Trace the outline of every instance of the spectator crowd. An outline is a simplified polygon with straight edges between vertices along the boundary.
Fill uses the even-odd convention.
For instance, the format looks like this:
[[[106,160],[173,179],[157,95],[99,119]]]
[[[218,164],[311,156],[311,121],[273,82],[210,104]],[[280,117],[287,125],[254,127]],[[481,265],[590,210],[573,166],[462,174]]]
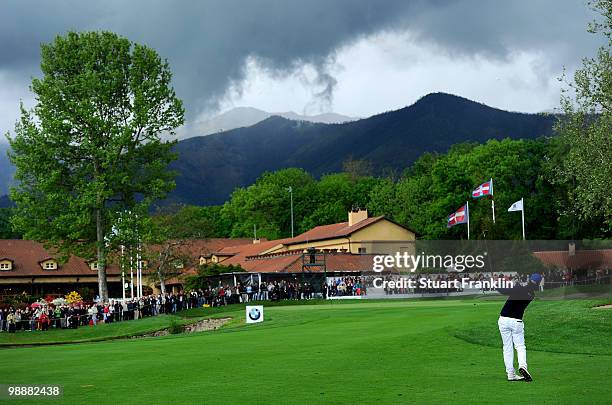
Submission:
[[[329,277],[323,288],[323,293],[325,298],[329,297],[352,296],[362,296],[366,295],[366,285],[364,282],[364,277],[360,276],[348,276],[346,277]]]
[[[381,275],[371,275],[328,277],[321,282],[317,282],[317,288],[311,283],[305,281],[283,280],[264,282],[260,284],[240,283],[236,285],[209,285],[205,288],[192,291],[188,293],[182,291],[177,294],[153,294],[136,299],[112,300],[107,303],[79,303],[58,305],[39,303],[23,308],[8,307],[0,310],[0,332],[33,331],[45,331],[52,328],[61,329],[74,329],[85,326],[94,326],[100,323],[110,323],[121,322],[164,314],[170,314],[187,309],[204,306],[213,307],[256,301],[304,300],[348,296],[365,296],[369,288],[374,288],[373,281]],[[517,282],[521,281],[519,275],[515,273],[502,274],[462,273],[444,273],[440,274],[389,275],[383,276],[386,281],[396,281],[403,276],[415,281],[416,288],[384,288],[384,295],[461,292],[461,289],[447,288],[421,288],[418,281],[423,278],[434,281],[449,281],[457,279],[467,278],[472,281],[480,281],[491,278]],[[544,289],[544,279],[548,283],[566,285],[572,285],[577,277],[570,272],[551,272],[545,272],[540,288]],[[598,271],[586,275],[594,277],[595,283],[609,282],[607,273]]]
[[[52,328],[63,329],[74,329],[85,326],[94,326],[100,323],[110,323],[127,321],[164,314],[171,314],[183,310],[205,306],[213,307],[239,303],[268,300],[277,301],[286,299],[290,300],[311,299],[315,297],[313,286],[307,282],[292,282],[284,280],[252,285],[239,283],[235,286],[223,285],[192,291],[188,293],[150,295],[137,299],[111,300],[107,303],[81,303],[56,305],[39,303],[23,308],[8,307],[0,310],[0,332],[33,331],[46,331]]]
[[[111,300],[107,303],[82,303],[55,305],[37,303],[22,309],[10,307],[0,310],[0,332],[6,332],[13,333],[17,331],[46,331],[52,328],[63,329],[74,329],[84,326],[94,326],[100,323],[109,323],[126,321],[163,314],[168,314],[194,307],[198,302],[197,293],[181,293],[177,294],[151,295],[137,299],[117,300]]]

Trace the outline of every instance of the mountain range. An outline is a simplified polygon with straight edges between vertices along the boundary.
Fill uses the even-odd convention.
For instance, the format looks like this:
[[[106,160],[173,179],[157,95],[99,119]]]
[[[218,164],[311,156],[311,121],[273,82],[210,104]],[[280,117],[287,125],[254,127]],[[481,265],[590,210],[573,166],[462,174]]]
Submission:
[[[301,115],[294,112],[271,113],[251,107],[237,107],[206,120],[194,123],[187,134],[183,131],[179,131],[179,135],[183,138],[195,136],[206,135],[227,131],[237,128],[251,126],[272,116],[279,116],[290,120],[332,124],[347,122],[357,120],[358,118],[346,116],[332,112],[315,115]]]
[[[485,142],[490,139],[517,138],[534,138],[551,134],[556,116],[548,114],[528,114],[501,110],[457,96],[443,93],[434,93],[423,97],[411,106],[354,121],[328,124],[289,119],[278,116],[271,116],[253,125],[206,136],[197,136],[179,141],[176,147],[180,157],[170,167],[178,172],[177,187],[164,203],[185,203],[199,205],[222,204],[236,187],[250,185],[264,172],[290,167],[303,168],[315,176],[342,170],[342,163],[348,159],[367,159],[377,174],[388,168],[402,170],[406,168],[425,152],[445,152],[454,144],[468,141]]]
[[[327,124],[296,121],[274,116],[249,127],[236,129],[217,134],[183,140],[176,146],[181,157],[170,166],[178,171],[177,186],[169,201],[202,205],[219,204],[227,199],[235,187],[252,184],[261,173],[288,167],[301,167],[316,176],[341,170],[343,162],[348,159],[365,159],[370,161],[375,171],[379,173],[388,168],[403,170],[425,152],[445,152],[454,144],[468,141],[485,142],[490,139],[517,138],[533,138],[551,134],[555,116],[543,114],[527,114],[500,110],[458,96],[442,93],[434,93],[421,98],[413,105],[360,120],[339,124]]]

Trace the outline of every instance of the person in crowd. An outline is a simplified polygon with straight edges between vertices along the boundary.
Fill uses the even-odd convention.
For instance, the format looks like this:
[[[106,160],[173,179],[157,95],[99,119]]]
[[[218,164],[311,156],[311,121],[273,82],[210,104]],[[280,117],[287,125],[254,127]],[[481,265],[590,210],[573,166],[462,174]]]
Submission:
[[[135,300],[133,303],[133,319],[136,320],[140,319],[140,304],[139,300]]]
[[[97,324],[97,320],[98,310],[96,305],[91,305],[88,311],[90,323],[91,324],[94,326],[98,325]]]
[[[21,330],[22,324],[21,310],[17,309],[15,312],[14,316],[15,320],[15,325],[16,331],[17,331]]]
[[[40,325],[42,331],[47,331],[49,328],[49,318],[47,312],[43,310],[40,315],[39,319]]]
[[[7,317],[8,332],[11,333],[15,333],[16,331],[16,320],[14,312],[11,307],[11,309],[8,314]]]

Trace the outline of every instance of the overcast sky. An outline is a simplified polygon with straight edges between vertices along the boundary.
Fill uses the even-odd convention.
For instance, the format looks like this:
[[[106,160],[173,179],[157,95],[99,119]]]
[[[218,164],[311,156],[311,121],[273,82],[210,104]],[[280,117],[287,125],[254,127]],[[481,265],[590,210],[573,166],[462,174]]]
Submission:
[[[457,0],[219,0],[213,1],[83,0],[1,0],[0,5],[0,133],[11,131],[18,116],[19,100],[32,107],[34,100],[28,88],[31,77],[39,74],[39,45],[71,30],[110,30],[152,47],[168,60],[174,73],[174,84],[178,94],[186,103],[188,121],[198,120],[235,106],[251,106],[269,111],[293,111],[304,114],[334,111],[346,115],[363,117],[408,105],[427,93],[443,90],[507,110],[531,112],[550,110],[558,106],[561,85],[558,80],[564,68],[571,74],[580,64],[581,58],[594,54],[601,40],[586,31],[586,26],[595,16],[582,0]]]

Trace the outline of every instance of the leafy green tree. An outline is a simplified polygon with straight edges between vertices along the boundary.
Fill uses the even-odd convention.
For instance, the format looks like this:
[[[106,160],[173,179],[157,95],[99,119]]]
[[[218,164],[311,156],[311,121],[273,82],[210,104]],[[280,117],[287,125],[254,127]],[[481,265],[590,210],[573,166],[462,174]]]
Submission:
[[[105,301],[108,296],[106,277],[107,247],[106,242],[117,219],[127,210],[143,212],[151,201],[161,198],[174,187],[173,174],[167,170],[167,164],[177,157],[172,151],[174,142],[162,140],[161,134],[174,135],[174,129],[183,123],[184,110],[171,85],[170,67],[153,49],[137,44],[110,32],[69,33],[41,47],[41,61],[42,79],[33,79],[31,88],[38,102],[32,111],[21,107],[21,118],[15,129],[15,136],[9,139],[12,149],[11,160],[16,167],[16,185],[10,193],[17,206],[12,222],[16,229],[23,232],[25,237],[46,242],[66,254],[75,254],[98,261],[99,296]]]
[[[306,231],[316,226],[347,221],[347,213],[353,208],[369,208],[370,193],[377,183],[384,181],[373,177],[355,176],[354,174],[344,172],[333,174],[325,175],[316,183],[316,187],[308,198],[308,206],[311,208],[301,217],[300,226],[300,231]]]
[[[13,209],[9,208],[0,208],[0,239],[19,239],[23,236],[19,233],[14,231],[10,222],[13,214]]]
[[[406,176],[393,187],[389,184],[383,184],[370,195],[376,214],[385,214],[414,230],[424,239],[442,239],[467,237],[465,226],[458,226],[446,229],[446,216],[469,200],[472,238],[503,239],[517,238],[521,235],[520,220],[505,210],[515,201],[524,196],[531,238],[554,238],[556,229],[556,218],[553,205],[549,202],[553,187],[542,177],[542,165],[548,149],[548,140],[527,141],[506,139],[502,141],[492,140],[483,145],[471,144],[456,145],[445,155],[426,154],[406,172]],[[492,222],[490,199],[472,200],[471,191],[477,186],[492,177],[494,177],[496,210],[496,224]]]
[[[301,169],[292,168],[271,172],[264,173],[254,184],[246,188],[240,188],[233,192],[231,198],[223,207],[221,213],[227,223],[232,223],[231,237],[248,237],[253,236],[255,226],[257,230],[257,236],[272,239],[290,236],[291,225],[290,198],[288,188],[292,186],[294,205],[294,216],[297,224],[307,211],[312,209],[310,204],[315,185],[315,181],[310,174]]]
[[[607,43],[599,49],[595,57],[584,59],[582,68],[576,71],[573,82],[564,92],[561,99],[561,106],[564,113],[556,128],[561,137],[562,146],[560,150],[562,157],[550,175],[553,182],[566,190],[568,196],[566,205],[559,208],[561,215],[567,217],[576,217],[582,222],[599,224],[598,229],[589,236],[594,237],[609,237],[612,233],[612,40],[612,2],[608,0],[598,0],[591,3],[593,8],[603,16],[600,21],[592,23],[589,27],[590,32],[603,35]]]
[[[175,239],[198,239],[220,237],[229,237],[232,231],[231,226],[221,214],[223,206],[206,206],[202,207],[198,206],[185,205],[177,208],[172,212],[165,211],[156,213],[152,219],[156,226],[164,227],[168,238]]]
[[[371,214],[375,216],[381,215],[385,215],[394,219],[397,213],[396,205],[398,201],[396,194],[396,182],[400,179],[385,178],[380,180],[376,186],[371,189],[369,194],[368,209]]]
[[[227,229],[225,224],[232,224],[230,236],[235,237],[245,237],[252,236],[256,226],[258,237],[273,239],[291,236],[289,186],[293,189],[295,228],[297,234],[308,230],[315,226],[346,221],[348,211],[354,207],[368,208],[371,190],[383,180],[372,177],[357,176],[350,173],[336,173],[323,176],[319,181],[315,181],[310,174],[301,169],[291,168],[263,174],[252,186],[237,189],[232,195],[230,200],[222,208],[221,213],[223,228]]]

